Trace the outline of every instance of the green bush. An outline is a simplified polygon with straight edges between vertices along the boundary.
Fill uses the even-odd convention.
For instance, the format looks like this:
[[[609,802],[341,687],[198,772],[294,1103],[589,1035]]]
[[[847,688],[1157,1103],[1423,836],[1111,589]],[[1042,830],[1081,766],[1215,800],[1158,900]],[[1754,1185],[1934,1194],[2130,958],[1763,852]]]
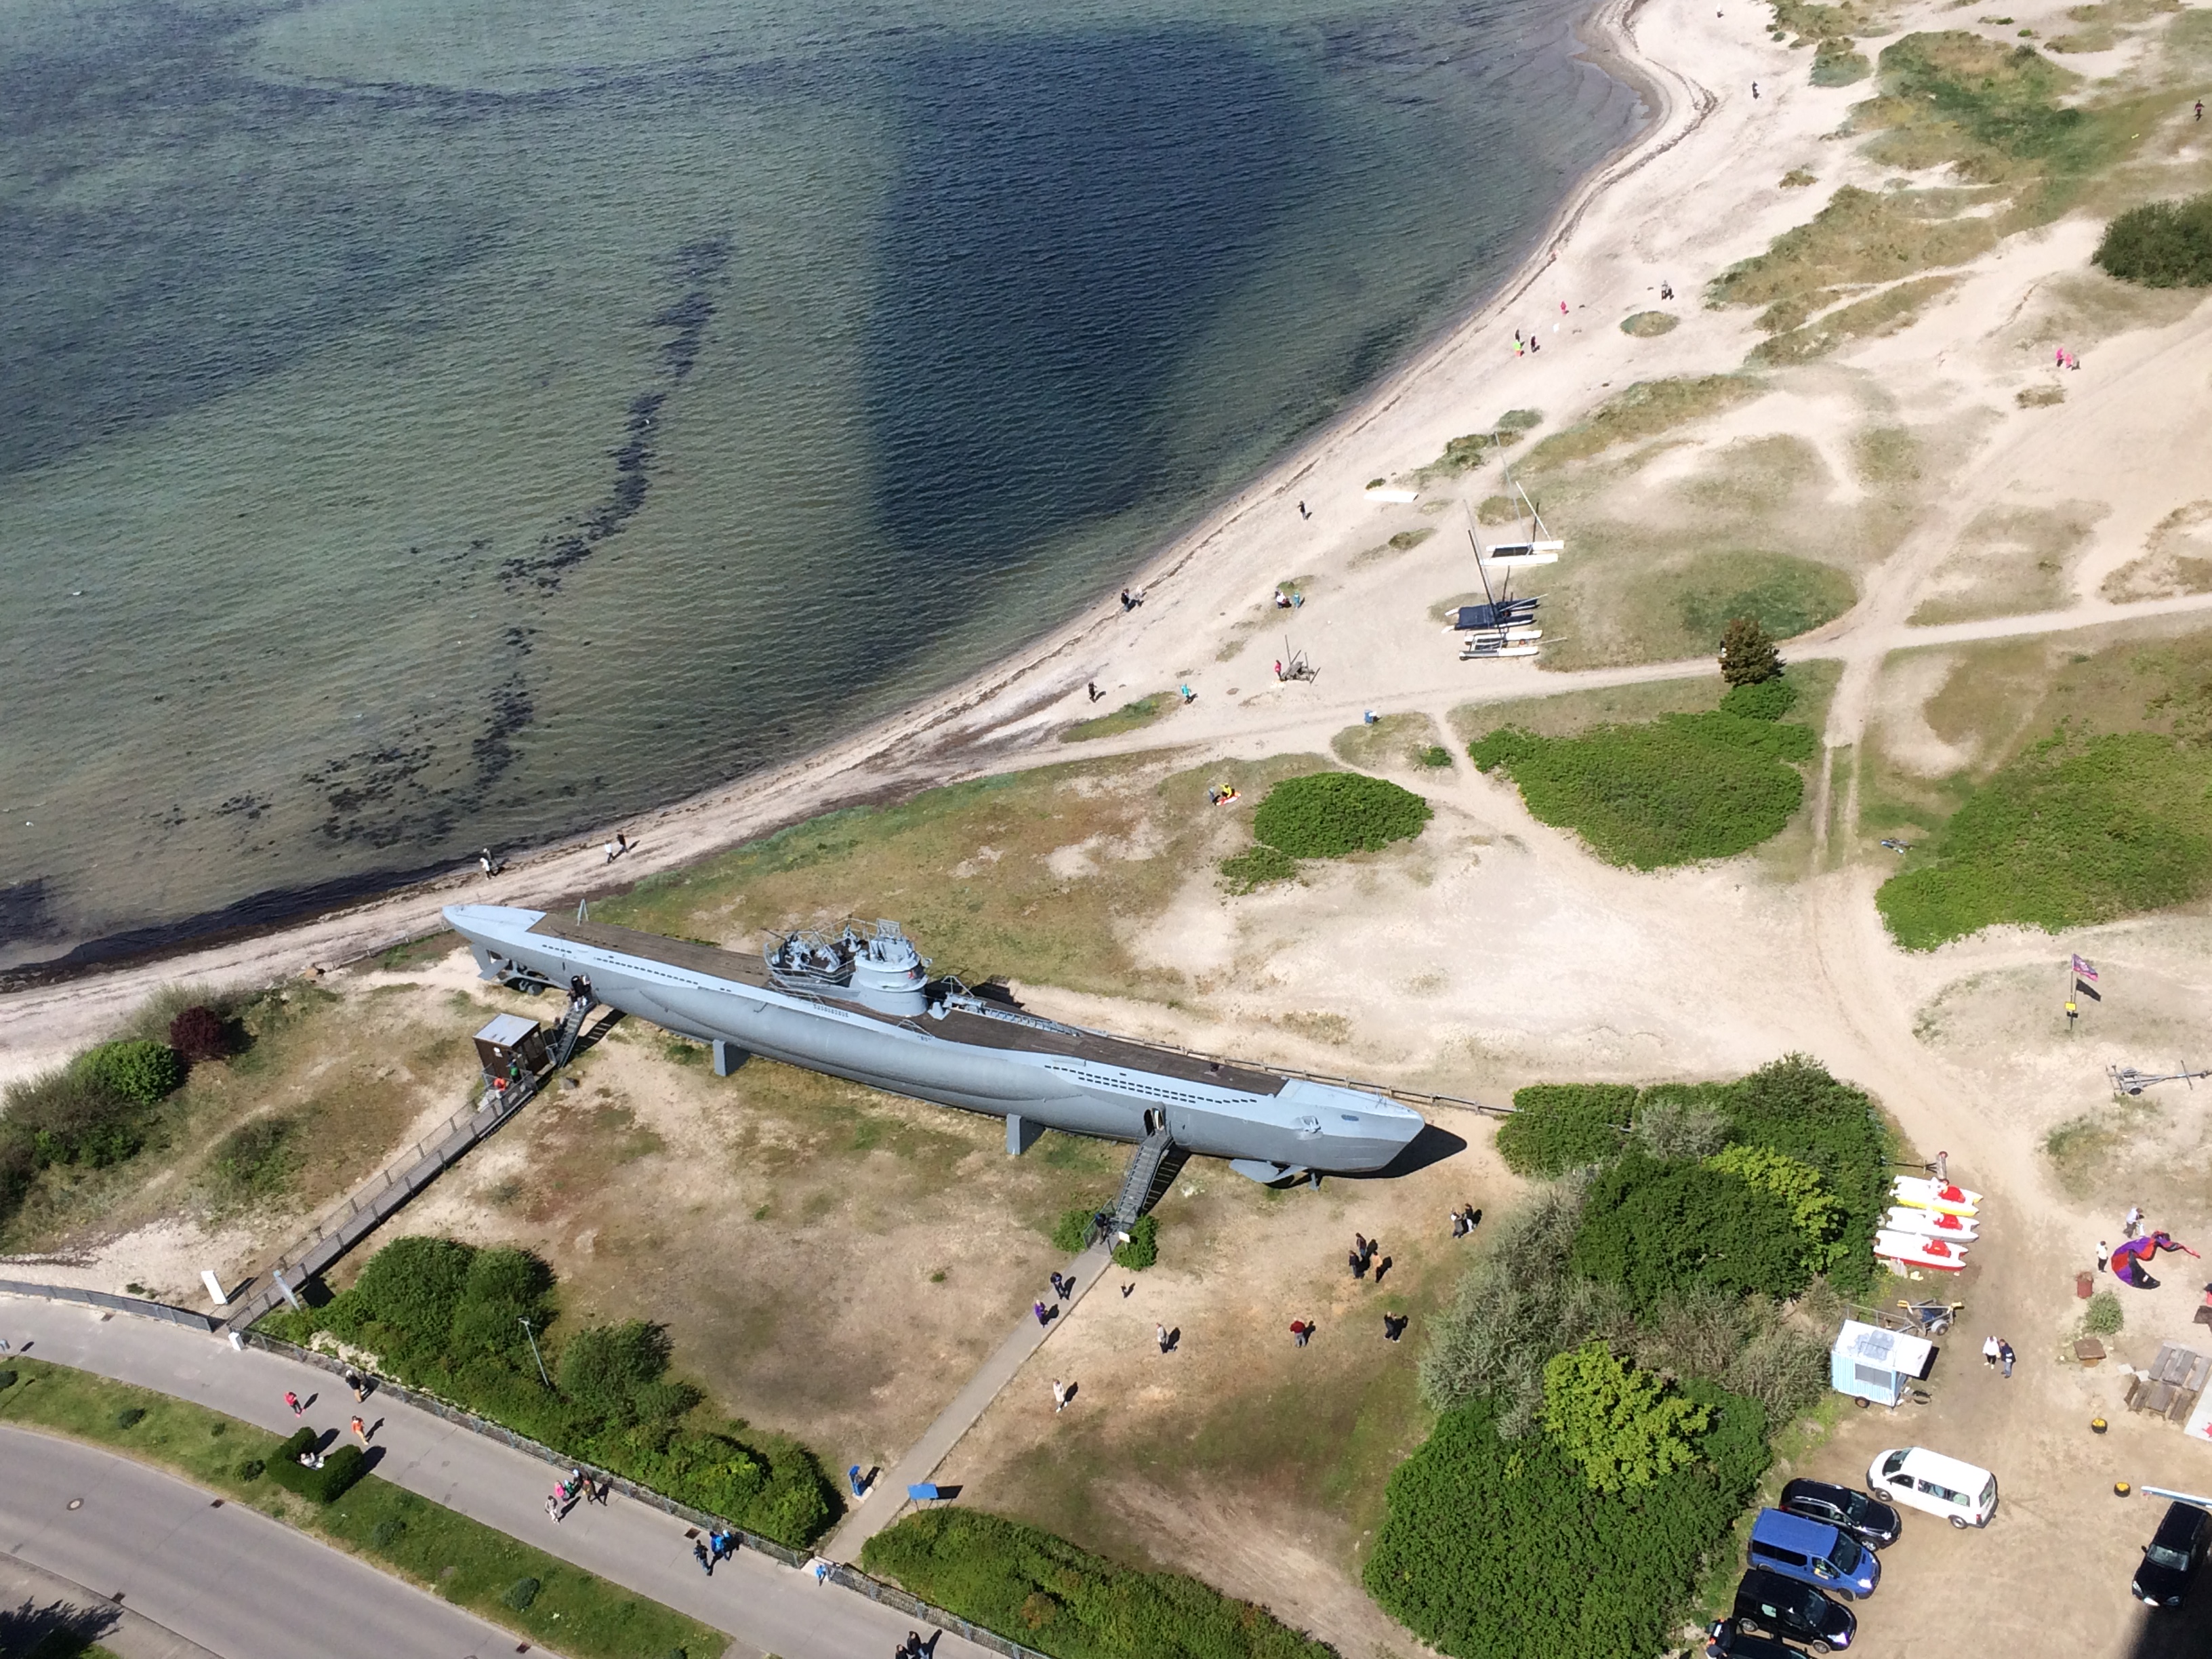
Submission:
[[[1891,1139],[1872,1102],[1863,1091],[1836,1080],[1818,1061],[1795,1054],[1767,1065],[1718,1093],[1731,1139],[1780,1152],[1815,1170],[1844,1213],[1833,1237],[1828,1277],[1840,1290],[1856,1291],[1870,1285],[1875,1273],[1872,1242],[1890,1201]]]
[[[1481,1398],[1443,1415],[1428,1441],[1391,1475],[1386,1513],[1364,1571],[1376,1601],[1425,1641],[1457,1659],[1607,1659],[1669,1651],[1705,1560],[1725,1546],[1729,1528],[1766,1466],[1764,1415],[1756,1405],[1709,1388],[1684,1390],[1711,1412],[1712,1425],[1701,1443],[1702,1460],[1628,1492],[1594,1492],[1577,1467],[1547,1436],[1500,1439],[1496,1403]]]
[[[264,1460],[255,1457],[246,1457],[240,1461],[234,1468],[233,1474],[241,1482],[249,1484],[260,1479],[265,1472],[266,1465]]]
[[[2212,284],[2212,191],[2179,201],[2148,203],[2123,213],[2108,224],[2092,261],[2116,277],[2156,288],[2195,287]]]
[[[1723,697],[1719,706],[1722,712],[1746,719],[1778,721],[1795,707],[1798,696],[1796,685],[1784,676],[1778,675],[1771,678],[1731,686]]]
[[[1503,1121],[1496,1134],[1496,1147],[1510,1169],[1522,1176],[1554,1176],[1582,1165],[1601,1162],[1620,1153],[1632,1121],[1638,1091],[1631,1085],[1531,1085],[1515,1091],[1513,1115]]]
[[[1739,854],[1780,832],[1802,803],[1805,781],[1790,763],[1809,760],[1819,750],[1817,736],[1803,726],[1716,710],[1700,714],[1673,714],[1650,723],[1600,726],[1575,737],[1549,738],[1508,726],[1471,744],[1469,754],[1480,771],[1504,770],[1519,787],[1532,814],[1544,823],[1577,830],[1599,858],[1644,870]]]
[[[180,1056],[165,1043],[136,1039],[103,1043],[79,1055],[72,1064],[72,1072],[95,1086],[140,1107],[152,1107],[183,1084],[186,1070]]]
[[[1284,1626],[1261,1607],[1229,1598],[1193,1577],[1127,1569],[1038,1529],[974,1510],[946,1508],[912,1515],[865,1541],[860,1562],[867,1571],[892,1577],[918,1597],[1058,1659],[1335,1659],[1329,1648]]]
[[[2090,1297],[2082,1321],[2084,1331],[2099,1335],[2114,1335],[2123,1328],[2124,1319],[2123,1305],[2114,1291],[2106,1290],[2097,1292]]]
[[[0,1201],[18,1199],[39,1169],[53,1164],[102,1169],[121,1162],[138,1151],[144,1140],[145,1109],[112,1091],[99,1080],[72,1065],[9,1085],[5,1092],[5,1117],[0,1121]]]
[[[1283,780],[1273,787],[1255,813],[1254,828],[1257,839],[1294,858],[1336,858],[1358,850],[1376,851],[1390,842],[1418,836],[1433,813],[1425,799],[1388,781],[1355,773],[1322,773]]]
[[[1064,1211],[1054,1224],[1050,1237],[1054,1249],[1065,1254],[1073,1255],[1079,1252],[1088,1246],[1091,1224],[1097,1212],[1096,1206],[1079,1206]]]
[[[281,1115],[256,1118],[233,1130],[217,1143],[209,1158],[208,1176],[222,1202],[244,1203],[280,1193],[289,1183],[297,1163],[296,1140],[298,1120]]]
[[[406,1530],[406,1522],[396,1516],[386,1516],[374,1525],[370,1533],[371,1540],[380,1549],[387,1549],[398,1541]]]
[[[1622,1364],[1602,1342],[1593,1341],[1554,1357],[1546,1366],[1543,1423],[1546,1431],[1583,1474],[1592,1489],[1613,1494],[1645,1487],[1696,1461],[1696,1442],[1710,1424],[1711,1409],[1669,1389],[1664,1378]]]
[[[1451,752],[1441,744],[1429,744],[1417,750],[1416,758],[1423,768],[1433,769],[1449,769],[1453,763]]]
[[[397,1380],[428,1389],[585,1462],[592,1462],[798,1549],[813,1543],[836,1518],[836,1498],[817,1460],[802,1447],[709,1413],[696,1388],[668,1376],[667,1338],[660,1328],[638,1321],[561,1335],[551,1302],[553,1276],[539,1259],[517,1249],[481,1250],[453,1241],[417,1237],[395,1240],[369,1261],[355,1285],[319,1310],[270,1315],[265,1324],[273,1334],[302,1344],[324,1329],[374,1354]],[[529,1319],[561,1387],[545,1391],[520,1321]]]
[[[1262,842],[1220,861],[1218,868],[1224,884],[1232,894],[1246,895],[1267,884],[1297,879],[1298,861],[1278,848]]]
[[[1139,1218],[1129,1228],[1129,1241],[1125,1243],[1116,1243],[1111,1253],[1112,1261],[1120,1267],[1133,1271],[1142,1271],[1156,1264],[1158,1258],[1158,1221],[1156,1216],[1146,1214]]]
[[[1839,1263],[1843,1246],[1837,1241],[1844,1220],[1842,1205],[1827,1192],[1820,1173],[1801,1161],[1772,1149],[1741,1143],[1727,1146],[1707,1160],[1710,1167],[1743,1180],[1748,1186],[1779,1199],[1787,1207],[1800,1243],[1807,1273],[1818,1274]]]
[[[541,1587],[538,1579],[526,1577],[517,1581],[501,1597],[507,1606],[519,1612],[526,1610],[535,1600]]]
[[[328,1504],[338,1498],[366,1473],[366,1458],[362,1448],[350,1443],[339,1445],[325,1455],[321,1468],[310,1468],[297,1461],[316,1443],[317,1431],[304,1427],[297,1431],[271,1454],[264,1468],[269,1479],[277,1486],[319,1504]]]
[[[1656,1162],[1632,1145],[1593,1182],[1570,1255],[1570,1265],[1578,1274],[1620,1287],[1637,1312],[1648,1312],[1672,1296],[1700,1285],[1735,1296],[1754,1291],[1784,1297],[1802,1288],[1808,1278],[1786,1204],[1737,1177],[1703,1164]]]
[[[146,1416],[146,1411],[142,1407],[132,1406],[119,1409],[113,1419],[117,1427],[126,1431],[133,1427]]]
[[[2212,892],[2212,750],[2156,734],[2136,732],[2079,738],[2061,735],[2037,745],[2004,766],[1974,790],[1941,833],[1935,862],[1892,876],[1877,892],[1876,905],[1899,945],[1923,951],[1993,925],[2019,922],[2052,932],[2194,902]]]
[[[0,1369],[0,1391],[3,1391],[15,1383],[19,1374],[12,1369]]]

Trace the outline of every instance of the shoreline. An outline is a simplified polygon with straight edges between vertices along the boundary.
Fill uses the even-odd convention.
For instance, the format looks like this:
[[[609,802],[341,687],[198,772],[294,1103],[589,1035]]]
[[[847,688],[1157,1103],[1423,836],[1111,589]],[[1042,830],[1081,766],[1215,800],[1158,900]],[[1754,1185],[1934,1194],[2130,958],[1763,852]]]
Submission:
[[[509,854],[492,889],[502,902],[547,908],[669,871],[823,813],[892,799],[994,769],[1016,751],[1036,749],[1037,735],[1013,733],[1066,694],[1050,671],[1119,619],[1110,592],[939,692],[790,761],[629,817]],[[1696,131],[1715,105],[1711,94],[1638,48],[1633,28],[1648,0],[1603,0],[1569,28],[1577,56],[1635,93],[1648,112],[1641,128],[1586,173],[1561,200],[1522,258],[1493,289],[1427,338],[1366,392],[1166,542],[1126,583],[1146,591],[1155,617],[1175,613],[1177,594],[1158,592],[1261,507],[1277,501],[1440,373],[1553,266],[1591,210],[1611,191]],[[354,902],[189,935],[73,963],[66,957],[0,971],[0,1081],[53,1062],[166,982],[283,978],[337,968],[438,930],[438,907],[482,890],[484,878],[467,864],[447,873],[404,878]],[[621,828],[644,866],[610,884],[599,848]]]

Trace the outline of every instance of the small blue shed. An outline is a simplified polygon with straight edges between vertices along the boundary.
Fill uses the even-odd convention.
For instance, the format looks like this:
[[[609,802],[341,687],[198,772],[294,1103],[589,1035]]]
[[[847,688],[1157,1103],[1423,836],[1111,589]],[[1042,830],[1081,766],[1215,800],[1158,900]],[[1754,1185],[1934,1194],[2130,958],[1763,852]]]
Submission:
[[[1893,1407],[1900,1402],[1913,1382],[1924,1377],[1935,1352],[1934,1345],[1925,1339],[1846,1319],[1832,1351],[1832,1387],[1850,1396]]]

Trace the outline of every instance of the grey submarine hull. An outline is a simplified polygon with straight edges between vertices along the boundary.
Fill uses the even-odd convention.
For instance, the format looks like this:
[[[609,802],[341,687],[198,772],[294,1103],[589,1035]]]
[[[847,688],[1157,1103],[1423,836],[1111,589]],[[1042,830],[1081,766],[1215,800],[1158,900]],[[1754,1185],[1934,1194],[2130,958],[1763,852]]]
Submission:
[[[483,977],[567,986],[574,975],[588,979],[595,1000],[671,1030],[904,1096],[1010,1120],[1009,1145],[1036,1127],[1133,1143],[1164,1127],[1184,1150],[1232,1161],[1241,1172],[1263,1181],[1302,1173],[1372,1174],[1394,1162],[1425,1126],[1419,1113],[1376,1094],[1283,1075],[1049,1022],[960,993],[915,1002],[921,1013],[896,1013],[779,983],[762,958],[586,921],[568,921],[536,910],[473,904],[446,907],[445,918],[470,943]]]

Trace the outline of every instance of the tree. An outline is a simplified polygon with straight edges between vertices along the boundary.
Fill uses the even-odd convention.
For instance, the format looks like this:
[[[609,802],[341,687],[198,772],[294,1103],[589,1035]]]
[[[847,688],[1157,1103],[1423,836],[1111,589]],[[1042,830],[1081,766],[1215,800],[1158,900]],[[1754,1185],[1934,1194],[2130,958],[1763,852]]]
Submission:
[[[1803,1243],[1806,1265],[1814,1273],[1822,1272],[1838,1262],[1847,1249],[1838,1241],[1846,1220],[1844,1206],[1827,1191],[1819,1171],[1800,1160],[1767,1146],[1737,1142],[1705,1160],[1711,1168],[1737,1176],[1755,1189],[1769,1193],[1786,1204]]]
[[[1592,1489],[1613,1494],[1644,1486],[1696,1460],[1696,1440],[1711,1422],[1711,1408],[1672,1392],[1662,1378],[1621,1364],[1601,1342],[1594,1341],[1550,1359],[1545,1369],[1544,1427],[1566,1455],[1581,1469]]]
[[[1779,657],[1774,642],[1755,617],[1736,617],[1726,624],[1718,659],[1723,678],[1731,687],[1763,683],[1780,677],[1785,665]]]

